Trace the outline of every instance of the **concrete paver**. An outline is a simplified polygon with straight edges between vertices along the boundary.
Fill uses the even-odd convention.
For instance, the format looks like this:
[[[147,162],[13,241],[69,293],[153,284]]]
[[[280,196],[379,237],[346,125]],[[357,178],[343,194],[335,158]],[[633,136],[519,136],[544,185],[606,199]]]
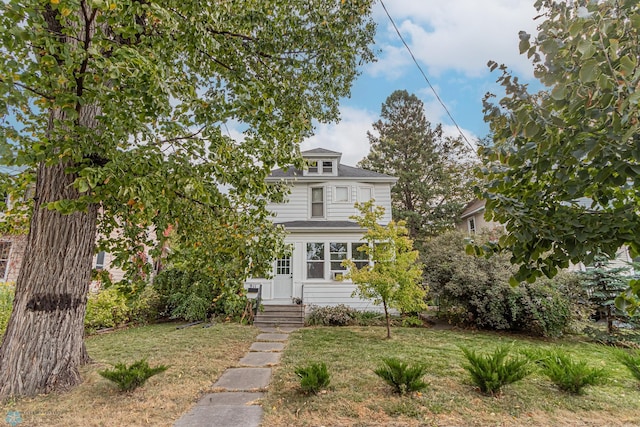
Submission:
[[[270,382],[271,372],[271,368],[231,368],[226,370],[213,386],[215,388],[221,388],[230,391],[251,391],[260,390],[266,388]]]
[[[284,333],[261,333],[263,334],[259,334],[256,338],[257,341],[272,341],[283,342],[287,340],[289,336],[288,334]]]
[[[262,367],[271,366],[276,364],[280,362],[281,353],[273,352],[248,352],[239,362],[240,365],[245,366]]]
[[[261,352],[267,352],[271,351],[278,352],[283,350],[286,345],[282,342],[255,342],[250,346],[250,351]]]
[[[249,392],[224,392],[205,395],[191,411],[179,419],[174,425],[174,427],[239,427],[256,426],[260,424],[262,416],[262,408],[258,405],[253,403],[259,398],[263,397],[263,393]]]

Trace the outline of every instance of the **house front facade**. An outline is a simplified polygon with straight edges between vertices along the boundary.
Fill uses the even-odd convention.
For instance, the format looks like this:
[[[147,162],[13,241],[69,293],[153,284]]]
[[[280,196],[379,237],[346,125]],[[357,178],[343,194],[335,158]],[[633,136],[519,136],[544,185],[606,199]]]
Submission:
[[[385,226],[391,219],[391,188],[398,178],[341,164],[341,153],[323,149],[313,149],[302,153],[308,167],[304,170],[292,168],[274,170],[268,179],[269,183],[284,182],[290,186],[291,191],[285,203],[271,204],[269,208],[273,215],[273,221],[284,226],[286,233],[287,254],[281,258],[274,261],[273,278],[254,278],[247,281],[247,287],[260,288],[263,304],[281,304],[302,303],[308,306],[330,306],[345,304],[360,310],[375,310],[379,308],[370,301],[351,296],[356,286],[348,281],[340,280],[346,269],[340,263],[345,259],[353,259],[357,265],[364,266],[370,262],[363,253],[356,249],[363,244],[364,230],[350,217],[360,213],[354,208],[354,203],[374,200],[374,204],[385,207],[385,215],[381,223]]]

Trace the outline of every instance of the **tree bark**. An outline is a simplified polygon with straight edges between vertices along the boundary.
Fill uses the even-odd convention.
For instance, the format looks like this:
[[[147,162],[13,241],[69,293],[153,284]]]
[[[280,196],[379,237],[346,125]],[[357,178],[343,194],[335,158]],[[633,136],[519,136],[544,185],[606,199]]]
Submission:
[[[383,305],[384,309],[386,322],[387,336],[386,338],[389,339],[391,338],[390,325],[390,317],[386,301],[383,301]]]
[[[17,280],[13,309],[0,350],[0,400],[15,396],[33,395],[68,388],[81,382],[78,367],[89,361],[83,341],[84,331],[84,320],[94,251],[97,216],[97,204],[90,205],[86,211],[65,215],[45,207],[48,203],[63,199],[77,199],[80,195],[72,185],[76,177],[65,171],[70,165],[67,161],[52,165],[42,163],[38,166],[34,208],[23,263]],[[94,125],[98,109],[94,105],[81,108],[80,121],[85,125]],[[58,111],[51,111],[50,130],[56,118],[63,114]]]

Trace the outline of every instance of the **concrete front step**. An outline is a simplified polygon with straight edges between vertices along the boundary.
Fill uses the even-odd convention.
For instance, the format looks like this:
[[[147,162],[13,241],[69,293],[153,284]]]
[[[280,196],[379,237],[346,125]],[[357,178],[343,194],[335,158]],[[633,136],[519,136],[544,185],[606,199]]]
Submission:
[[[291,304],[287,305],[264,305],[261,311],[258,312],[254,321],[254,325],[258,327],[269,327],[273,326],[294,327],[300,327],[304,326],[305,309],[303,305]]]

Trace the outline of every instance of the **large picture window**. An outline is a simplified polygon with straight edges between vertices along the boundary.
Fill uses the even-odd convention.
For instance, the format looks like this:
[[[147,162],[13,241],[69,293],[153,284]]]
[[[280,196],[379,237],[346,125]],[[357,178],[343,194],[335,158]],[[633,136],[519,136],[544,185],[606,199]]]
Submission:
[[[348,251],[348,247],[347,243],[335,243],[333,241],[330,245],[330,253],[331,271],[343,271],[347,268],[341,265],[343,260],[347,259]]]
[[[351,258],[358,269],[365,267],[369,264],[369,258],[367,253],[363,250],[361,251],[357,249],[362,246],[368,244],[363,242],[360,242],[351,244],[352,250],[352,256]]]
[[[311,218],[324,218],[324,188],[320,187],[316,187],[311,189]]]
[[[325,248],[324,243],[307,243],[306,260],[307,258],[307,279],[324,279],[325,254],[324,250]]]
[[[8,269],[9,259],[11,247],[11,242],[2,241],[4,242],[0,242],[0,281],[6,281],[7,269]]]

